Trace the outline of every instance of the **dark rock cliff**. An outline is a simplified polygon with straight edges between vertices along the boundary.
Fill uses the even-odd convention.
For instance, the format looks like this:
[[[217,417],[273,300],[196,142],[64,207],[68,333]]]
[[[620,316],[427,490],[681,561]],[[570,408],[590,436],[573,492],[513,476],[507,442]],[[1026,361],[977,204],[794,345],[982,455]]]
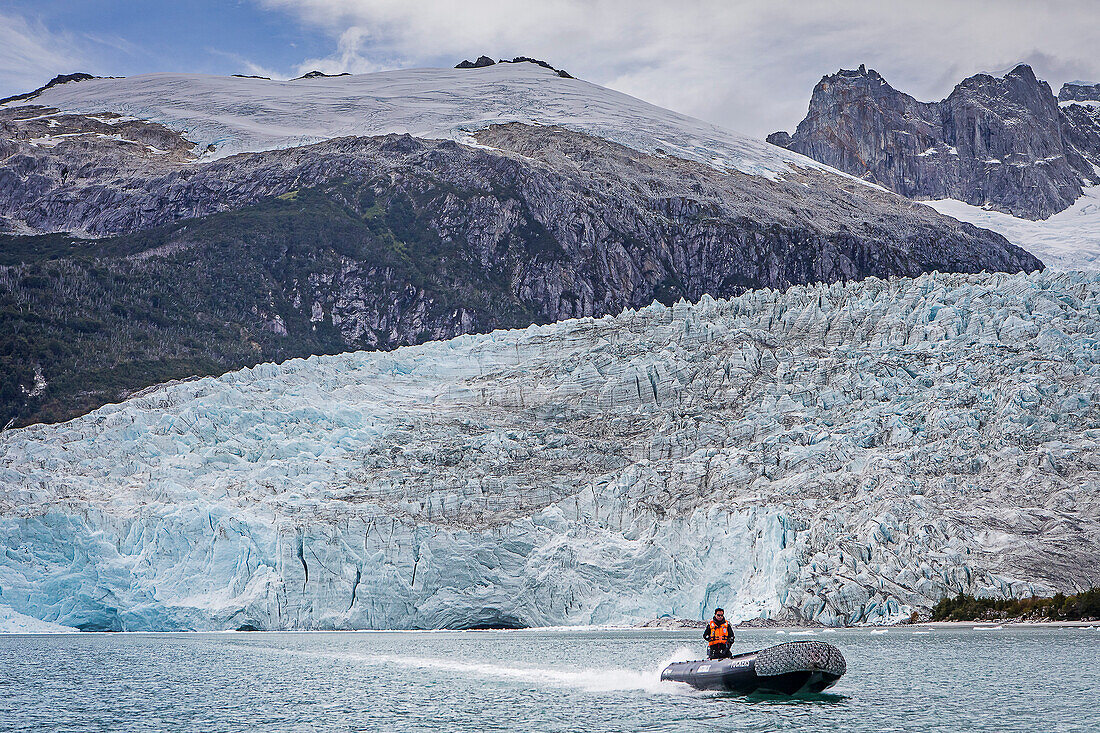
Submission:
[[[1065,142],[1090,164],[1100,170],[1100,106],[1089,106],[1078,104],[1061,105],[1062,123],[1062,134]]]
[[[1001,79],[983,73],[963,80],[943,102],[924,103],[891,87],[877,72],[862,67],[824,77],[814,89],[808,114],[788,141],[778,132],[768,140],[912,198],[956,198],[975,205],[988,206],[1024,218],[1041,219],[1065,209],[1082,194],[1082,186],[1100,183],[1093,163],[1100,158],[1100,148],[1095,142],[1100,130],[1094,115],[1061,109],[1047,84],[1037,79],[1029,66],[1019,65]]]

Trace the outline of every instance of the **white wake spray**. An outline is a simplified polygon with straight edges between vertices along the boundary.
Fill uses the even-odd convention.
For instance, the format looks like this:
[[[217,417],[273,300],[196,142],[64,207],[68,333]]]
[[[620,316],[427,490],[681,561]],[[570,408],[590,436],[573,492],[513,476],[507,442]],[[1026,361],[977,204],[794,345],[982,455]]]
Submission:
[[[567,669],[538,666],[512,666],[504,663],[460,661],[456,659],[385,655],[364,657],[363,662],[442,671],[548,686],[574,688],[594,692],[633,690],[664,694],[690,694],[694,691],[684,684],[660,681],[660,673],[669,663],[697,658],[698,650],[683,645],[655,666],[644,669],[608,668]]]

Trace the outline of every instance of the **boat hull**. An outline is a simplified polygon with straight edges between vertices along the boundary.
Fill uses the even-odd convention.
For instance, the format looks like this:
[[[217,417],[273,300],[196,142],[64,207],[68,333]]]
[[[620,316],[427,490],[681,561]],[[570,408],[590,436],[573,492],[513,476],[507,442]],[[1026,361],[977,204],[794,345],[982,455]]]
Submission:
[[[722,660],[704,660],[671,664],[662,671],[661,680],[686,683],[698,689],[748,694],[756,693],[789,695],[820,692],[834,685],[846,671],[846,662],[837,648],[823,642],[805,641],[782,644]]]

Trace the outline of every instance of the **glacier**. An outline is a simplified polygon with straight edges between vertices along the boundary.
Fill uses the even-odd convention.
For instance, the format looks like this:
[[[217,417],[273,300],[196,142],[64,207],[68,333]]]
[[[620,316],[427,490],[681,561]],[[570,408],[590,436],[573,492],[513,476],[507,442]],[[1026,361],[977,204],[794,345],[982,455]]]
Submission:
[[[0,634],[42,634],[77,633],[77,629],[43,621],[36,618],[19,613],[7,606],[0,604]]]
[[[239,153],[301,146],[345,136],[373,136],[397,133],[476,145],[475,132],[491,126],[513,122],[560,126],[613,141],[647,153],[676,156],[721,169],[775,178],[794,167],[828,171],[847,180],[857,180],[810,158],[583,80],[558,77],[555,72],[531,63],[503,63],[476,69],[406,69],[365,74],[284,81],[196,74],[157,73],[118,78],[99,78],[53,86],[30,100],[6,105],[37,104],[77,113],[111,112],[130,118],[149,120],[183,132],[203,150],[213,146],[201,159],[211,160]]]
[[[69,422],[0,432],[0,604],[42,621],[85,630],[463,628],[628,623],[662,614],[703,619],[719,603],[734,620],[762,617],[837,625],[894,623],[923,612],[948,592],[1005,597],[1100,586],[1100,274],[1046,272],[1029,275],[942,275],[753,291],[731,300],[702,300],[402,348],[295,360],[154,388]]]

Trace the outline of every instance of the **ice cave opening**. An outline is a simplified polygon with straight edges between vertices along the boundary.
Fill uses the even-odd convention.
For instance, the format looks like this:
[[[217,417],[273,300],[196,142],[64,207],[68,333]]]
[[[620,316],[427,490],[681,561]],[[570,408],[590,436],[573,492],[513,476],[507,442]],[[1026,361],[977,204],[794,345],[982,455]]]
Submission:
[[[530,628],[529,626],[514,616],[494,609],[471,610],[467,617],[459,617],[451,622],[446,624],[445,628],[456,630],[470,631],[477,630],[514,630]]]

